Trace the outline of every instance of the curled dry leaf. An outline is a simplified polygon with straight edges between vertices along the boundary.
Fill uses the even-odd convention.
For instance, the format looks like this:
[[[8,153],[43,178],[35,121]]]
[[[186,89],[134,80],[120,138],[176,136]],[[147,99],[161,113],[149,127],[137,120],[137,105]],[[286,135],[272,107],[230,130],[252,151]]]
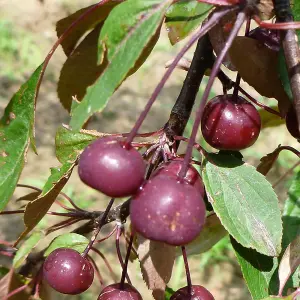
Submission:
[[[274,15],[275,14],[274,9],[274,7],[273,0],[260,0],[257,6],[259,14],[257,15],[263,20],[267,20],[271,19]]]
[[[148,240],[139,235],[138,234],[137,240],[138,246],[137,250],[144,281],[145,281],[149,289],[152,290],[153,297],[157,300],[163,300],[165,292],[166,285],[170,280],[175,259],[176,248],[172,246],[162,243]]]
[[[289,245],[285,251],[279,266],[279,282],[280,280],[279,294],[282,295],[283,290],[287,281],[292,274],[296,271],[300,264],[300,235],[298,235],[295,240],[291,243]]]
[[[289,98],[285,92],[279,77],[277,69],[278,53],[269,49],[261,44],[259,41],[246,37],[238,36],[234,41],[229,52],[230,53],[232,62],[243,79],[245,81],[250,85],[255,88],[257,92],[264,96],[278,100],[278,106],[281,114],[285,115],[290,105]]]
[[[236,12],[232,12],[227,14],[222,18],[221,19],[218,24],[213,27],[209,32],[209,37],[214,50],[217,56],[218,56],[223,49],[225,45],[227,39],[231,31],[231,29],[236,19]],[[231,59],[231,54],[227,53],[223,62],[223,63],[226,67],[232,71],[236,71],[236,69]]]

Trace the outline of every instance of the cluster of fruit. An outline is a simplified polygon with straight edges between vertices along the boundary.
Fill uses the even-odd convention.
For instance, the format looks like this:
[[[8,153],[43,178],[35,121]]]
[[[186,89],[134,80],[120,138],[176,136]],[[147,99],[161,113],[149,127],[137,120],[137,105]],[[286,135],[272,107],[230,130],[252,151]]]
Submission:
[[[109,136],[97,140],[86,148],[80,156],[78,169],[81,180],[89,186],[112,198],[121,197],[131,197],[130,206],[130,217],[134,231],[151,240],[163,242],[175,246],[182,246],[188,244],[198,236],[205,222],[206,208],[204,201],[205,189],[201,177],[195,168],[190,163],[186,172],[182,172],[183,162],[179,157],[161,163],[148,180],[144,180],[147,165],[141,153],[123,139]],[[213,147],[220,150],[239,151],[252,145],[259,136],[261,125],[260,116],[253,105],[240,96],[226,94],[214,98],[206,106],[202,116],[201,127],[203,138]],[[92,265],[88,260],[75,250],[60,248],[51,253],[46,260],[43,268],[44,278],[57,291],[67,294],[78,294],[88,289],[93,282],[94,272]],[[138,291],[130,284],[120,283],[110,285],[103,289],[98,299],[143,299]],[[202,300],[215,299],[203,286],[195,286],[179,289],[170,299],[196,299],[200,295]],[[295,126],[295,122],[288,121],[293,115],[289,112],[286,123]]]

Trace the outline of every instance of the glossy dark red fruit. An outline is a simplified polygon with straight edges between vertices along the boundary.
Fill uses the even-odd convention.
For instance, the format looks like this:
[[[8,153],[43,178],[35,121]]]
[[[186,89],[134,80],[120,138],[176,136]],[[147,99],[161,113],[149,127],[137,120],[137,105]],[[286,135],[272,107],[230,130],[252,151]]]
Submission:
[[[124,285],[123,289],[120,289],[120,285],[118,282],[117,284],[113,284],[108,286],[103,289],[98,297],[98,300],[141,300],[143,299],[139,292],[131,285],[127,283],[124,283]]]
[[[91,187],[111,197],[125,197],[134,194],[143,181],[146,168],[145,163],[140,153],[131,146],[128,150],[124,146],[124,142],[111,137],[105,137],[95,141],[84,150],[80,157],[78,169],[79,175],[82,181]]]
[[[171,245],[184,245],[192,241],[200,232],[204,224],[206,211],[202,196],[202,191],[196,188],[197,186],[189,184],[185,181],[179,181],[177,178],[159,175],[149,179],[132,199],[130,205],[130,213],[132,224],[135,230],[148,239],[164,242]]]
[[[66,294],[73,294],[71,295],[79,294],[87,290],[91,285],[93,281],[94,277],[94,270],[92,266],[88,260],[84,258],[76,251],[72,249],[66,248],[60,248],[53,251],[46,259],[43,265],[43,274],[44,278],[52,288],[61,293]]]
[[[156,176],[161,176],[159,175],[167,176],[175,178],[177,178],[182,168],[182,160],[174,159],[160,165],[153,173],[151,177],[152,178]],[[195,185],[196,187],[201,193],[202,198],[204,198],[205,191],[204,190],[204,186],[201,178],[196,168],[191,165],[190,164],[184,179],[188,183],[192,185]]]
[[[229,150],[238,151],[251,146],[257,139],[259,135],[261,126],[261,121],[260,116],[255,107],[240,96],[235,97],[234,95],[221,95],[214,98],[207,104],[202,115],[201,128],[203,136],[207,143],[213,147],[220,150]]]
[[[206,289],[202,286],[198,285],[193,285],[191,295],[188,291],[188,287],[187,286],[182,288],[177,291],[171,296],[170,300],[214,300],[214,298],[212,294]]]
[[[293,106],[291,106],[287,114],[285,120],[286,118],[286,124],[287,128],[291,135],[297,139],[300,139],[300,135],[298,119],[297,118],[296,112]]]

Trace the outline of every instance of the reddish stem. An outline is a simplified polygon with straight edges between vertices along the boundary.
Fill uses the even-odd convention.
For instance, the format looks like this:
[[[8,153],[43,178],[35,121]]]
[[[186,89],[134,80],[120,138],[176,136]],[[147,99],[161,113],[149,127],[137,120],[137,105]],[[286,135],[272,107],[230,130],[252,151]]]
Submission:
[[[127,272],[128,264],[131,251],[133,243],[134,238],[134,234],[132,232],[130,238],[129,242],[124,264],[121,279],[120,284],[120,288],[121,290],[125,288],[124,287],[125,277],[128,277]]]
[[[240,93],[247,97],[250,101],[254,103],[258,106],[271,113],[280,117],[281,118],[282,118],[281,113],[267,106],[255,99],[243,89],[240,86],[239,89]]]
[[[186,251],[185,246],[183,246],[181,248],[182,250],[182,254],[184,261],[185,268],[187,281],[188,295],[191,295],[192,293],[192,284],[190,272],[188,262],[187,255]]]
[[[102,252],[101,252],[97,249],[93,247],[92,246],[91,250],[98,254],[103,260],[112,277],[114,281],[115,281],[119,280],[117,279],[117,275],[115,274],[108,261]]]
[[[21,292],[27,288],[29,284],[29,283],[27,284],[22,286],[16,289],[11,292],[6,296],[5,296],[3,300],[6,300],[15,295]]]
[[[211,28],[215,26],[222,17],[228,13],[236,8],[228,8],[221,11],[216,11],[208,21],[204,24],[202,28],[195,33],[180,51],[170,66],[167,70],[159,83],[150,98],[131,131],[127,138],[125,148],[129,148],[131,143],[133,140],[150,110],[158,95],[164,86],[166,82],[176,67],[176,66],[185,53],[188,51],[195,42],[206,34]]]
[[[196,113],[196,117],[190,138],[181,170],[179,174],[179,178],[184,178],[188,169],[190,161],[192,156],[192,152],[201,120],[202,114],[210,92],[215,79],[220,69],[222,63],[234,39],[237,35],[239,30],[243,24],[246,18],[246,13],[243,11],[238,13],[237,19],[233,27],[227,40],[225,45],[220,54],[217,58],[211,71],[211,74],[208,81],[204,92],[198,109]]]
[[[100,219],[98,226],[98,227],[95,231],[89,243],[86,248],[82,254],[82,257],[86,257],[89,251],[93,245],[102,227],[105,225],[106,219],[111,208],[114,202],[114,198],[112,198],[109,203]]]
[[[97,244],[102,242],[106,240],[114,234],[117,228],[117,226],[114,226],[113,230],[106,236],[103,238],[95,241],[96,244],[97,242]]]
[[[103,277],[102,277],[99,269],[97,265],[92,257],[88,255],[87,258],[92,264],[94,268],[96,275],[97,276],[101,286],[105,285],[104,284],[104,280]]]
[[[120,264],[122,268],[123,271],[124,269],[124,264],[121,253],[120,248],[120,237],[122,234],[123,230],[121,226],[119,226],[117,227],[116,240],[116,246],[117,254]],[[128,283],[131,284],[130,278],[129,277],[126,271],[126,278]]]

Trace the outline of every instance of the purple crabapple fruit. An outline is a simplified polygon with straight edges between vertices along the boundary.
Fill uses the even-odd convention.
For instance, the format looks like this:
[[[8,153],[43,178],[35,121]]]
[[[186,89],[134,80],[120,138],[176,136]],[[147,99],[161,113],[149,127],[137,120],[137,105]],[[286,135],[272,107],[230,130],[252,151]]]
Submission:
[[[130,205],[130,215],[132,224],[134,229],[143,236],[148,239],[158,241],[177,246],[184,245],[192,241],[200,232],[204,224],[206,211],[202,196],[202,190],[196,187],[198,185],[192,185],[176,177],[168,176],[158,175],[148,179],[132,199]]]
[[[66,248],[58,248],[51,253],[46,259],[43,265],[43,274],[44,278],[52,288],[61,293],[66,294],[70,294],[74,295],[79,294],[87,290],[91,285],[93,281],[94,277],[94,270],[92,266],[89,261],[80,255],[80,253],[72,249]]]
[[[182,160],[176,159],[169,161],[165,163],[165,162],[158,166],[158,168],[152,173],[151,178],[162,175],[165,176],[174,177],[172,178],[177,178],[181,170],[183,163],[182,165]],[[185,176],[184,180],[186,180],[188,184],[195,185],[196,187],[201,193],[202,198],[204,198],[205,191],[204,190],[204,186],[201,178],[198,172],[195,167],[194,167],[190,164]]]
[[[140,153],[130,145],[127,150],[125,146],[125,142],[112,137],[105,137],[97,140],[88,146],[81,155],[79,161],[78,170],[81,180],[89,186],[111,197],[125,197],[134,194],[143,182],[146,166],[144,161]]]
[[[261,126],[261,121],[259,113],[253,105],[241,97],[227,94],[214,97],[206,106],[203,112],[201,123],[201,128],[203,136],[207,143],[213,147],[220,150],[229,150],[238,151],[250,147],[257,139],[259,135]]]
[[[285,117],[286,122],[286,126],[289,132],[294,138],[299,139],[300,139],[299,125],[297,117],[296,112],[293,106],[291,106],[287,114],[286,115],[286,119]]]
[[[171,296],[170,300],[214,300],[214,298],[212,294],[205,288],[203,286],[197,285],[193,285],[192,288],[191,294],[189,293],[188,288],[187,286],[182,288],[177,291]]]
[[[98,297],[98,300],[141,300],[143,299],[139,292],[131,285],[127,283],[124,283],[123,289],[120,288],[120,283],[118,283],[107,286],[103,289]]]

